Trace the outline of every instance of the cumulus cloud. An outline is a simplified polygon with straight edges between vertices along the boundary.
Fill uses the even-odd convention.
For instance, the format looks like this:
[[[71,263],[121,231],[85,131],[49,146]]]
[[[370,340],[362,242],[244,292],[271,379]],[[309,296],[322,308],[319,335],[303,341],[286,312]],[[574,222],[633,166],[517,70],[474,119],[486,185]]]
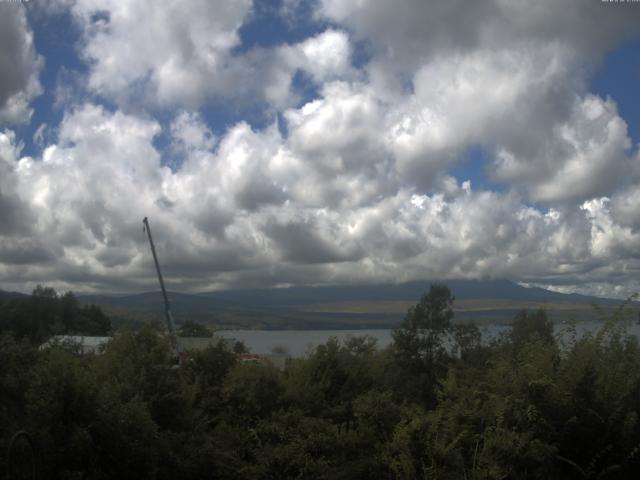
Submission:
[[[33,33],[28,25],[24,8],[20,4],[4,2],[0,4],[0,57],[0,125],[22,124],[28,122],[32,114],[30,103],[42,90],[37,76],[43,65],[43,60],[35,51],[33,44]]]
[[[547,202],[569,200],[581,200],[604,194],[621,184],[632,172],[632,162],[627,153],[631,146],[627,133],[627,125],[618,115],[616,105],[611,101],[590,95],[582,99],[577,99],[571,114],[567,121],[553,126],[541,148],[535,150],[532,157],[520,156],[502,148],[496,156],[495,167],[496,178],[511,182],[520,182],[534,200]]]
[[[340,0],[319,0],[317,10],[318,15],[348,27],[357,37],[370,43],[376,58],[372,66],[376,75],[387,75],[387,79],[408,80],[426,62],[436,58],[479,50],[503,49],[505,45],[537,44],[542,45],[554,44],[565,45],[584,58],[597,58],[622,40],[638,33],[638,11],[632,4],[613,8],[605,2],[591,2],[569,1],[560,6],[554,0],[542,0],[534,6],[523,0],[490,0],[470,3],[463,0],[443,1],[406,0],[401,2],[388,2],[384,0],[364,0],[356,2],[344,2]]]
[[[267,48],[256,47],[248,51],[241,51],[240,28],[253,12],[252,0],[230,2],[197,0],[164,2],[160,4],[152,1],[116,1],[70,0],[62,3],[69,6],[83,33],[82,54],[89,66],[89,89],[104,98],[116,99],[122,106],[134,100],[149,105],[196,108],[209,101],[226,102],[232,101],[241,106],[264,102],[279,109],[291,105],[297,98],[291,88],[293,78],[297,71],[305,71],[316,83],[352,74],[349,61],[351,50],[348,37],[344,32],[329,29],[296,44],[283,44]]]
[[[611,211],[616,222],[620,224],[636,230],[640,228],[640,210],[637,205],[640,205],[640,186],[637,182],[618,191],[613,195],[611,205]]]
[[[151,1],[117,1],[97,2],[90,0],[78,0],[72,4],[72,12],[84,31],[85,41],[82,52],[91,65],[89,84],[94,91],[104,95],[123,95],[133,88],[139,94],[153,95],[162,103],[184,102],[188,104],[199,103],[211,75],[222,68],[228,51],[239,43],[237,31],[252,6],[249,0],[226,2],[192,1],[186,6],[184,2],[173,1],[160,5]],[[147,92],[147,87],[152,87],[152,92]]]
[[[346,32],[329,29],[296,45],[293,48],[293,55],[300,55],[302,58],[292,61],[293,66],[307,71],[319,82],[341,78],[348,74],[352,69],[350,61],[351,57],[351,46]]]
[[[160,126],[152,119],[111,112],[94,104],[84,104],[66,115],[60,127],[57,142],[44,148],[41,158],[19,157],[19,147],[13,143],[13,133],[3,135],[3,169],[11,174],[3,176],[2,203],[8,205],[23,201],[35,220],[27,238],[46,238],[50,262],[40,262],[39,244],[33,245],[31,263],[27,265],[28,252],[24,251],[29,245],[7,240],[0,243],[0,268],[4,280],[19,281],[26,276],[56,283],[60,277],[85,282],[79,289],[91,288],[94,282],[121,289],[152,278],[148,269],[149,259],[140,220],[148,215],[158,232],[158,247],[164,251],[163,262],[179,283],[184,281],[188,284],[205,272],[226,271],[264,265],[270,253],[257,245],[264,237],[246,235],[255,226],[242,215],[232,218],[232,212],[240,208],[252,209],[251,175],[261,175],[250,162],[260,162],[249,155],[252,148],[260,149],[268,144],[268,136],[263,140],[241,124],[221,142],[218,156],[208,151],[210,141],[198,131],[197,119],[185,114],[179,115],[173,125],[175,139],[187,145],[191,156],[179,174],[161,164],[160,154],[153,146],[154,137],[160,132]],[[17,272],[6,259],[16,257],[19,252],[24,272]],[[2,208],[3,214],[15,210]]]
[[[16,143],[15,132],[8,130],[0,133],[0,237],[13,237],[15,234],[29,232],[30,212],[15,181],[17,160],[20,156],[22,146]]]
[[[27,157],[15,158],[10,162],[12,171],[10,180],[33,218],[27,239],[39,239],[34,248],[44,241],[50,253],[49,262],[41,263],[37,254],[23,272],[4,272],[8,277],[26,275],[43,282],[72,267],[99,277],[103,269],[97,257],[105,250],[120,245],[127,245],[130,235],[121,235],[131,228],[139,229],[138,222],[128,216],[132,212],[141,213],[144,209],[144,195],[138,198],[138,193],[144,190],[145,183],[156,180],[163,172],[151,166],[157,161],[157,155],[149,142],[157,130],[157,125],[150,121],[137,121],[118,113],[108,116],[101,107],[88,105],[66,116],[60,128],[58,143],[47,146],[40,159]],[[1,249],[5,252],[16,248],[16,244],[4,242]],[[128,255],[124,265],[132,261]]]
[[[450,168],[457,163],[470,146],[481,145],[496,157],[494,177],[508,184],[513,181],[527,186],[523,190],[535,201],[578,200],[604,193],[610,187],[601,175],[605,162],[610,162],[614,174],[624,174],[623,160],[628,144],[625,125],[611,101],[594,99],[586,90],[587,75],[609,49],[631,36],[640,34],[640,10],[629,5],[612,8],[604,2],[569,2],[560,7],[553,1],[538,2],[535,8],[526,2],[503,0],[480,2],[428,2],[408,0],[399,4],[375,0],[352,2],[324,0],[318,3],[318,14],[342,25],[357,39],[367,42],[374,53],[366,68],[373,97],[390,105],[386,122],[387,147],[394,155],[399,175],[423,189],[428,189]],[[590,152],[590,134],[595,135],[596,152]],[[604,136],[599,131],[607,121]]]
[[[142,288],[154,279],[140,221],[149,215],[169,282],[176,288],[204,288],[208,286],[307,283],[371,281],[395,281],[437,277],[515,277],[538,280],[556,277],[591,278],[595,270],[603,280],[640,245],[640,234],[617,222],[608,199],[594,199],[579,205],[546,210],[527,206],[517,194],[474,190],[468,182],[461,185],[451,178],[441,184],[442,191],[422,195],[407,186],[354,206],[342,201],[320,206],[297,198],[296,184],[307,174],[326,175],[325,169],[310,156],[302,158],[275,127],[256,132],[243,122],[230,129],[214,146],[196,117],[182,112],[171,125],[172,136],[185,144],[188,156],[182,168],[173,171],[163,165],[153,142],[161,127],[152,119],[115,112],[87,103],[67,115],[60,126],[58,140],[43,151],[42,158],[21,157],[13,135],[7,132],[2,138],[2,165],[13,191],[3,186],[2,202],[20,202],[22,211],[33,212],[32,231],[3,235],[0,244],[0,275],[4,281],[46,281],[64,287],[57,279],[73,282],[76,289],[90,289],[98,285],[120,290]],[[351,197],[350,189],[334,187],[337,196]],[[360,172],[345,169],[342,175],[357,178]]]
[[[61,94],[62,122],[35,131],[43,152],[36,158],[22,156],[20,139],[9,129],[0,134],[0,281],[7,286],[50,281],[64,288],[121,290],[149,288],[155,280],[140,219],[149,216],[171,288],[204,289],[216,287],[397,281],[431,278],[505,277],[562,288],[583,284],[597,293],[635,288],[640,235],[638,211],[640,162],[614,100],[589,93],[588,74],[604,53],[638,30],[640,9],[602,7],[601,2],[574,2],[560,9],[555,2],[488,1],[484,2],[361,1],[357,2],[319,1],[315,21],[330,21],[306,38],[270,46],[243,47],[239,30],[252,14],[252,2],[179,2],[64,0],[83,32],[78,48],[88,66],[89,103]],[[261,129],[242,121],[227,126],[211,125],[199,107],[209,102],[273,109],[278,120]],[[472,146],[488,152],[487,175],[503,187],[495,193],[450,173]],[[313,98],[298,97],[293,80],[300,73],[315,86]],[[359,46],[371,56],[354,63]],[[295,10],[295,0],[283,6]]]
[[[553,109],[558,110],[562,102],[556,102],[558,86],[562,89],[566,74],[555,57],[558,53],[555,48],[548,48],[537,51],[512,49],[493,51],[478,51],[439,58],[423,65],[413,77],[413,93],[401,100],[390,113],[387,142],[397,160],[398,168],[405,177],[427,186],[436,173],[456,163],[465,149],[474,144],[483,144],[490,148],[499,140],[521,134],[520,128],[511,134],[508,126],[516,122],[529,128],[548,113],[540,114],[538,105],[554,105]]]

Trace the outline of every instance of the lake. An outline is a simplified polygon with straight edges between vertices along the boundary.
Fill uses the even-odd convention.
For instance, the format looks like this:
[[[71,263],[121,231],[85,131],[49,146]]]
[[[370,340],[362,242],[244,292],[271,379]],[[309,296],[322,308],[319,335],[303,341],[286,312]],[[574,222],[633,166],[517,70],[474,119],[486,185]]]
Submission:
[[[357,329],[355,330],[220,330],[215,333],[224,338],[235,339],[244,342],[251,352],[261,354],[271,353],[274,348],[283,347],[292,357],[303,357],[319,345],[323,344],[332,337],[342,339],[358,336],[370,336],[376,339],[379,348],[384,348],[392,342],[391,329]],[[488,342],[505,332],[509,331],[510,327],[503,325],[488,325],[480,328],[484,342]],[[577,322],[575,326],[577,336],[579,337],[587,332],[595,332],[604,325],[601,321]],[[555,335],[564,338],[569,338],[568,324],[555,324],[554,329]],[[640,336],[640,325],[626,321],[628,334]]]

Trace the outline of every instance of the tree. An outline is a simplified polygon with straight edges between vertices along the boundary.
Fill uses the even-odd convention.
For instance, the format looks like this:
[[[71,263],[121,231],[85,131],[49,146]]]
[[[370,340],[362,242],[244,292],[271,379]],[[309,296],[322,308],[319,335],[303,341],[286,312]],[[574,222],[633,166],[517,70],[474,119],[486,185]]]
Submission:
[[[473,362],[477,360],[481,357],[482,347],[482,335],[478,327],[472,323],[464,324],[455,325],[453,329],[453,336],[456,346],[457,353],[460,355],[460,359],[466,362]]]
[[[58,298],[58,295],[54,288],[49,287],[45,287],[41,285],[37,285],[35,289],[34,289],[32,293],[32,297],[52,300]]]
[[[182,337],[190,337],[209,338],[213,336],[212,331],[206,326],[198,322],[190,320],[185,320],[181,325],[178,331],[178,335]]]
[[[80,309],[78,313],[78,319],[76,325],[76,332],[92,335],[108,335],[111,329],[111,321],[102,311],[98,306],[91,304]]]
[[[111,329],[111,322],[98,306],[94,305],[81,306],[73,293],[69,292],[59,295],[54,289],[38,285],[30,297],[12,299],[7,303],[0,305],[0,331],[11,331],[17,338],[28,338],[34,344],[39,344],[54,334],[107,335]]]
[[[266,365],[247,364],[239,363],[232,368],[226,376],[222,391],[224,400],[232,418],[245,424],[254,424],[259,418],[268,418],[270,414],[278,409],[281,402],[282,393],[284,388],[281,382],[280,373],[276,368]]]
[[[516,316],[512,324],[512,329],[510,335],[510,339],[516,348],[521,346],[525,343],[532,341],[536,339],[549,344],[554,342],[553,331],[553,324],[548,318],[544,309],[539,309],[533,312],[526,310],[521,310]]]
[[[451,328],[450,322],[453,317],[453,303],[454,299],[448,287],[443,284],[437,283],[431,285],[429,292],[424,294],[418,303],[409,309],[400,328],[393,331],[396,364],[399,368],[395,378],[401,381],[400,388],[412,397],[420,400],[428,405],[434,405],[438,381],[444,374],[446,370],[445,360],[447,355],[442,342],[444,336]]]
[[[441,283],[431,284],[429,292],[424,294],[418,303],[409,309],[403,323],[403,328],[414,331],[427,330],[439,334],[450,328],[450,320],[454,317],[453,308],[453,303],[455,299],[446,285]]]

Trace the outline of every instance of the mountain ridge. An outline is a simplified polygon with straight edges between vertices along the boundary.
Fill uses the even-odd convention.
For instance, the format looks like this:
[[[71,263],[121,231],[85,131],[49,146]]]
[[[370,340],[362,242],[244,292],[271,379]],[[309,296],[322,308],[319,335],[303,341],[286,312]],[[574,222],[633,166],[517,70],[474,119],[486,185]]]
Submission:
[[[190,319],[209,324],[218,328],[292,329],[362,328],[388,328],[397,326],[410,306],[416,303],[434,281],[417,281],[395,284],[237,289],[198,293],[168,292],[173,314],[178,322]],[[565,294],[536,287],[525,287],[512,281],[504,280],[443,280],[449,287],[455,297],[454,308],[456,321],[472,321],[482,323],[508,323],[518,311],[524,308],[546,307],[552,320],[568,318],[592,318],[597,314],[588,305],[597,304],[609,310],[623,304],[623,300],[602,298],[576,294]],[[163,321],[164,303],[159,290],[132,294],[77,294],[81,304],[96,304],[104,308],[109,314],[125,323],[156,319]],[[634,309],[640,304],[633,302]]]
[[[361,285],[303,287],[290,287],[267,289],[235,289],[195,294],[235,302],[249,302],[262,305],[302,304],[330,301],[377,300],[413,300],[417,302],[424,292],[428,291],[430,285],[439,281],[416,281],[396,284]],[[439,282],[448,285],[456,299],[475,299],[484,298],[539,301],[563,301],[583,303],[621,303],[621,300],[588,296],[575,293],[567,294],[555,292],[538,287],[524,287],[512,281],[503,279],[499,280],[444,280]]]

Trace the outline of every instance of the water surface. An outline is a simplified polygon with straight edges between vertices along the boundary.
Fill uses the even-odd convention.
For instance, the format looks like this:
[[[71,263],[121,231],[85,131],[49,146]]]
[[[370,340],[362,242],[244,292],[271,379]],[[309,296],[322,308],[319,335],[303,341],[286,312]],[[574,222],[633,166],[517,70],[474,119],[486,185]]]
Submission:
[[[272,352],[274,348],[284,348],[292,357],[301,357],[307,355],[316,347],[328,341],[332,336],[342,340],[349,337],[368,336],[375,338],[380,349],[389,345],[392,341],[391,329],[355,329],[353,330],[220,330],[215,333],[223,337],[242,341],[254,353],[264,354]],[[488,325],[480,328],[484,342],[489,342],[501,334],[509,331],[510,327],[503,325]],[[588,332],[596,332],[603,326],[603,322],[590,321],[575,323],[575,333],[578,338]],[[572,336],[569,324],[556,324],[553,329],[557,337],[567,340]],[[627,332],[633,335],[640,336],[640,324],[626,322]]]

